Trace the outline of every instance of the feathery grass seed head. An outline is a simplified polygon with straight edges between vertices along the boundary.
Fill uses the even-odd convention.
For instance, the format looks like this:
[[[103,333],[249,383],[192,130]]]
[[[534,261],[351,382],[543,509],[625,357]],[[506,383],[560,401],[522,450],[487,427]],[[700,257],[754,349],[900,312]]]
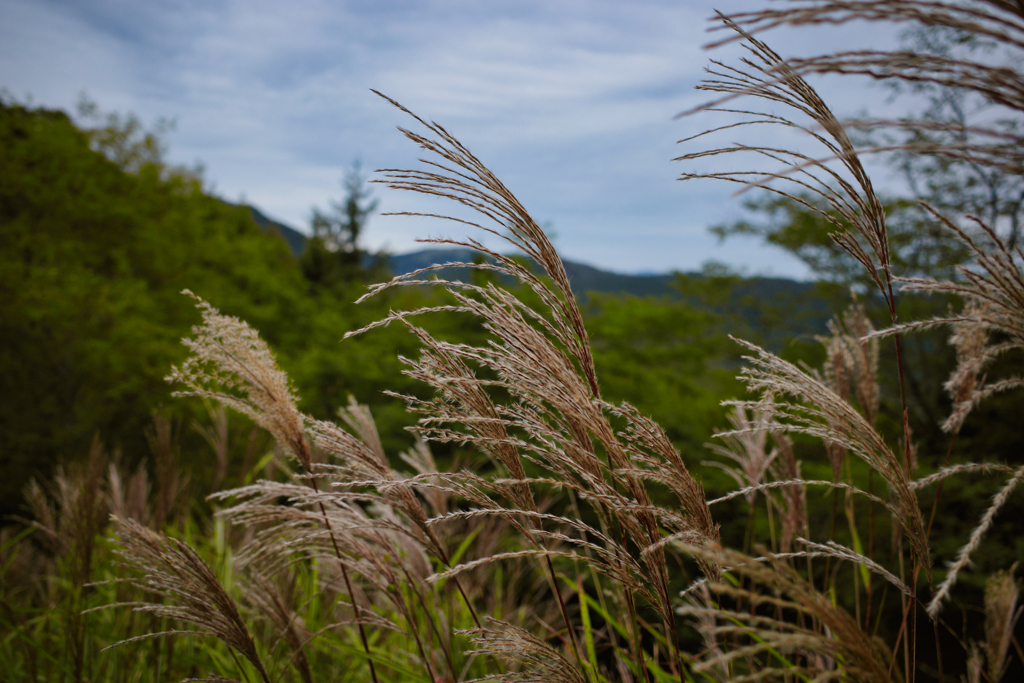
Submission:
[[[187,389],[173,393],[177,396],[197,396],[213,399],[244,414],[272,434],[282,448],[310,471],[312,464],[311,452],[304,434],[304,421],[296,406],[296,399],[286,374],[280,369],[272,352],[254,329],[239,319],[223,314],[185,289],[186,294],[195,298],[203,318],[203,324],[193,328],[193,336],[182,341],[193,353],[180,367],[174,367],[166,380],[184,385]]]

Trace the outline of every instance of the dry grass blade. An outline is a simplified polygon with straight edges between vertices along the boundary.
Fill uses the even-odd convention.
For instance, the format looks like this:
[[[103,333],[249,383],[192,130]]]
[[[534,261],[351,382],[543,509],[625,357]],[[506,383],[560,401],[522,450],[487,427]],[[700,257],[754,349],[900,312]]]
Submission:
[[[468,630],[459,632],[471,638],[477,648],[467,654],[487,654],[507,661],[516,665],[526,665],[529,670],[491,675],[474,681],[497,681],[505,683],[586,683],[586,679],[573,665],[540,639],[521,629],[501,621],[489,619],[489,627]]]
[[[851,402],[850,386],[867,424],[874,426],[877,418],[880,402],[880,394],[878,382],[878,339],[865,339],[874,329],[863,306],[857,301],[854,294],[855,300],[842,315],[838,315],[828,322],[829,335],[816,337],[826,349],[824,376],[827,385],[842,399]],[[833,481],[839,481],[847,450],[840,444],[826,442],[826,452],[832,469]],[[833,525],[836,507],[834,503],[833,512]]]
[[[848,129],[858,129],[867,131],[890,130],[905,134],[910,133],[910,142],[860,147],[857,152],[862,155],[898,152],[914,155],[939,157],[956,162],[965,162],[974,166],[1012,175],[1024,175],[1024,138],[1006,130],[967,125],[962,120],[938,121],[913,119],[899,120],[877,119],[873,120],[850,119],[843,122]],[[921,133],[931,133],[936,139],[923,137]]]
[[[762,591],[752,590],[726,581],[709,583],[710,593],[742,600],[752,605],[770,608],[765,610],[734,611],[718,605],[693,602],[679,609],[680,613],[703,621],[703,628],[719,646],[706,652],[694,665],[694,671],[712,673],[737,660],[757,662],[757,655],[778,653],[788,655],[784,660],[770,655],[758,665],[750,680],[783,678],[797,671],[815,681],[850,680],[891,683],[889,653],[859,627],[851,615],[833,604],[829,596],[822,594],[777,556],[754,558],[739,552],[722,548],[688,546],[686,550],[748,579]],[[818,629],[809,627],[808,620],[819,625]],[[732,646],[721,645],[731,638]],[[834,662],[838,665],[832,669],[828,662]]]
[[[270,348],[247,323],[223,314],[185,289],[186,294],[195,298],[203,316],[203,325],[193,328],[194,338],[182,340],[192,353],[180,368],[174,367],[166,380],[185,384],[187,391],[175,392],[175,396],[197,396],[213,399],[246,415],[273,435],[279,446],[301,464],[306,475],[313,472],[312,451],[305,435],[305,419],[296,407],[296,399],[287,376],[279,367]],[[331,539],[349,595],[354,595],[351,578],[332,532],[331,523],[324,505],[319,502],[321,517]],[[354,602],[363,649],[369,655],[369,646],[360,614],[362,608]],[[378,681],[374,663],[368,660],[372,680]],[[319,494],[317,479],[311,476],[307,482]]]
[[[957,433],[977,401],[977,397],[980,386],[984,384],[984,379],[979,376],[986,363],[989,330],[986,326],[977,324],[977,320],[986,314],[988,306],[968,298],[963,311],[963,317],[969,319],[950,323],[954,331],[949,341],[956,349],[957,367],[946,383],[945,387],[953,400],[953,410],[942,427],[944,431]]]
[[[23,567],[40,588],[53,580],[62,564],[60,585],[67,597],[68,615],[65,622],[65,645],[74,678],[81,679],[86,666],[88,625],[85,612],[81,611],[84,586],[92,580],[96,540],[104,526],[106,507],[102,492],[102,481],[107,458],[97,434],[94,438],[86,463],[71,463],[68,468],[58,465],[53,481],[44,487],[32,478],[26,491],[26,502],[34,520],[19,520],[43,533],[37,535],[46,551],[23,561]],[[10,603],[1,599],[7,618],[12,618]],[[55,609],[56,602],[50,602],[48,597],[47,610]],[[18,558],[16,553],[7,560]]]
[[[782,513],[781,535],[779,548],[782,553],[787,553],[798,534],[807,534],[808,520],[807,511],[806,486],[802,484],[795,484],[781,488],[782,505],[778,505]],[[801,476],[800,463],[795,456],[791,439],[786,434],[774,434],[774,438],[778,455],[771,468],[773,477],[778,481],[799,480]]]
[[[977,41],[991,41],[1006,51],[1003,63],[984,62],[960,58],[954,54],[930,54],[919,51],[852,51],[786,61],[785,68],[775,71],[779,80],[789,78],[789,71],[802,74],[816,73],[859,74],[882,80],[890,79],[976,92],[988,101],[1018,111],[1024,110],[1024,76],[1019,69],[1024,49],[1024,10],[1018,2],[985,0],[975,3],[946,2],[931,0],[846,0],[815,2],[794,0],[788,8],[732,14],[729,20],[752,35],[781,25],[800,26],[834,25],[857,20],[917,23],[925,27],[949,30]],[[1024,171],[1024,159],[1020,151],[1021,138],[1011,129],[967,129],[962,122],[932,121],[923,123],[929,130],[954,132],[944,140],[919,142],[867,150],[861,152],[896,151],[942,156],[1019,175]],[[847,122],[847,126],[866,128],[913,128],[923,130],[921,122],[875,120]],[[731,36],[711,44],[715,46],[738,39]],[[992,142],[975,142],[979,137]]]
[[[451,216],[454,221],[501,237],[535,261],[548,277],[543,279],[515,260],[489,250],[474,240],[438,240],[471,248],[492,260],[475,266],[512,276],[533,290],[544,305],[540,313],[503,288],[433,280],[433,284],[446,287],[456,303],[441,308],[475,315],[492,336],[489,343],[477,347],[443,342],[408,321],[410,316],[439,309],[392,313],[387,319],[352,334],[389,322],[399,322],[419,337],[424,347],[418,360],[406,360],[406,374],[436,389],[433,401],[404,396],[411,411],[422,415],[414,431],[425,440],[471,444],[489,454],[511,477],[484,482],[464,474],[447,477],[481,491],[469,499],[487,510],[510,502],[508,520],[535,546],[546,565],[552,589],[561,605],[561,591],[545,543],[558,538],[557,533],[537,527],[536,500],[522,462],[529,459],[551,473],[552,482],[563,482],[591,506],[601,522],[601,536],[580,532],[602,540],[603,550],[611,559],[602,568],[627,577],[625,553],[628,538],[638,549],[643,570],[639,584],[627,584],[623,599],[633,617],[632,590],[644,596],[663,619],[669,634],[675,632],[664,550],[666,536],[706,542],[718,537],[701,489],[662,430],[629,406],[612,406],[602,401],[586,331],[561,261],[543,232],[518,201],[484,165],[441,126],[424,121],[391,101],[428,130],[430,137],[402,129],[405,136],[441,160],[422,160],[428,170],[384,170],[384,183],[395,188],[446,198],[480,213],[491,224],[479,224]],[[664,483],[678,496],[685,515],[671,514],[652,505],[645,481]],[[372,289],[372,293],[411,282],[422,273],[445,267],[440,265],[403,276]],[[575,629],[562,605],[570,643],[580,663]],[[610,417],[625,417],[628,429],[617,434]],[[500,403],[492,397],[505,392],[511,399]],[[514,521],[518,511],[527,523]]]
[[[122,518],[131,518],[149,527],[154,515],[149,502],[151,498],[151,488],[147,471],[143,463],[139,464],[132,475],[126,478],[116,462],[111,462],[108,466],[106,503],[111,515]]]
[[[128,567],[139,572],[142,576],[129,579],[138,588],[166,599],[172,603],[127,603],[137,611],[150,612],[158,616],[181,621],[194,625],[199,632],[215,636],[244,657],[256,668],[265,683],[271,683],[257,651],[254,640],[243,621],[235,603],[221,585],[216,576],[197,553],[187,544],[147,529],[134,521],[113,518],[121,548],[118,552]]]
[[[916,480],[911,483],[912,488],[917,489],[942,480],[952,475],[970,472],[999,472],[1011,474],[1015,472],[1014,468],[1004,465],[989,463],[966,463],[943,468],[932,474]]]
[[[731,680],[728,662],[725,658],[723,643],[719,643],[717,630],[719,619],[722,613],[714,599],[707,580],[701,579],[679,594],[683,600],[681,608],[677,608],[677,612],[691,616],[690,625],[694,627],[702,637],[704,650],[700,658],[706,661],[715,661],[717,665],[705,668],[703,673],[713,681],[727,681]]]
[[[854,75],[866,75],[876,79],[895,78],[910,82],[924,82],[946,87],[966,88],[975,91],[995,103],[1016,110],[1024,110],[1024,85],[1020,73],[1003,66],[995,67],[980,63],[938,55],[928,55],[917,52],[886,52],[859,51],[847,52],[807,59],[790,59],[787,64],[799,72],[836,73]],[[1001,155],[1001,165],[1020,171],[1019,164],[1006,163],[1019,158],[1019,153],[1010,152]]]
[[[848,0],[816,2],[796,0],[790,9],[757,11],[731,15],[730,19],[749,33],[754,34],[779,26],[838,24],[859,20],[897,22],[914,21],[927,26],[946,27],[982,39],[991,39],[1000,45],[1024,51],[1024,11],[1018,3],[986,0],[972,5],[931,0]],[[878,65],[883,71],[867,72],[878,77],[890,77],[937,82],[958,67],[974,71],[975,80],[959,80],[951,85],[973,88],[975,82],[983,83],[988,79],[999,86],[990,93],[994,100],[1019,101],[1022,88],[1019,77],[1016,83],[1006,75],[1011,69],[976,63],[957,64],[957,60],[932,63],[919,53],[887,52],[851,52],[791,61],[800,71],[833,72],[847,73],[858,66],[857,56],[882,58]],[[713,47],[738,39],[729,37],[708,46]],[[906,64],[900,61],[900,57],[908,57]]]
[[[465,243],[446,240],[431,240],[473,248],[495,259],[496,266],[483,265],[487,268],[496,269],[528,284],[555,313],[555,334],[577,359],[594,395],[598,394],[597,381],[585,326],[561,259],[544,232],[517,199],[470,151],[438,124],[426,122],[395,101],[376,93],[429,129],[436,139],[431,139],[405,129],[399,129],[414,143],[441,158],[442,162],[423,160],[433,170],[412,170],[384,169],[385,183],[390,187],[447,198],[472,209],[494,223],[498,228],[487,227],[445,216],[437,216],[464,223],[500,237],[525,254],[540,266],[555,286],[554,292],[528,270],[514,260],[483,248],[473,240]],[[403,280],[408,276],[400,276],[383,287]],[[482,264],[458,264],[476,268]]]
[[[622,434],[627,444],[626,452],[640,469],[639,476],[666,485],[675,496],[681,510],[685,513],[682,518],[672,515],[664,515],[664,510],[658,511],[662,518],[668,520],[679,519],[676,523],[667,523],[670,538],[682,538],[691,543],[718,545],[720,538],[720,530],[711,513],[703,487],[689,471],[683,459],[660,425],[643,415],[633,406],[625,404],[617,408],[607,407],[610,411],[623,416],[627,419],[627,429]],[[719,567],[701,562],[701,569],[708,577],[719,578]],[[659,547],[665,543],[665,539],[656,539],[652,533],[650,537],[650,545],[642,551],[647,554],[655,547]],[[655,558],[662,561],[664,556],[659,553]],[[648,500],[647,505],[653,507]]]
[[[780,429],[804,433],[843,447],[862,459],[883,477],[890,487],[898,502],[895,512],[907,535],[914,551],[923,566],[929,566],[929,549],[918,502],[903,464],[881,437],[857,410],[820,380],[755,345],[738,340],[741,345],[758,355],[744,357],[753,365],[742,370],[742,378],[752,391],[775,397],[776,421]],[[754,409],[760,407],[763,402],[737,402]],[[781,401],[780,396],[790,396],[796,401]]]
[[[413,483],[392,469],[382,445],[370,410],[350,397],[349,406],[338,412],[356,436],[331,423],[318,421],[310,421],[310,431],[317,447],[334,456],[339,464],[317,467],[317,473],[325,475],[334,487],[350,490],[368,486],[375,489],[381,500],[400,512],[410,524],[395,523],[417,546],[408,556],[419,557],[424,549],[437,558],[448,568],[452,565],[445,543],[428,524],[429,515],[413,491]],[[436,467],[428,447],[419,440],[414,449],[401,457],[418,469],[421,475],[436,475]],[[427,488],[426,498],[433,503],[435,515],[447,512],[446,498],[451,493],[436,485]],[[479,625],[479,620],[474,607],[461,582],[456,578],[455,584],[474,621]],[[376,495],[367,498],[376,501]]]
[[[946,431],[957,431],[974,406],[992,394],[1024,386],[1024,378],[1012,377],[987,384],[983,377],[989,365],[1007,352],[1024,350],[1024,256],[1019,249],[1011,249],[991,227],[971,216],[981,234],[974,236],[929,205],[923,204],[925,209],[959,238],[967,246],[974,258],[975,266],[958,268],[961,279],[957,281],[934,281],[919,279],[901,279],[905,290],[953,294],[965,298],[965,308],[960,314],[899,325],[870,334],[869,338],[948,325],[954,330],[951,342],[957,349],[958,365],[945,386],[954,399],[954,409],[943,427]],[[994,334],[999,341],[991,341]]]
[[[786,488],[792,486],[806,487],[811,485],[842,489],[847,490],[856,495],[862,496],[874,502],[882,505],[895,512],[895,508],[884,500],[868,492],[841,481],[840,482],[821,480],[791,479],[787,480],[770,481],[754,487],[747,487],[735,490],[720,497],[707,502],[708,505],[715,505],[740,496],[745,496],[752,491],[765,491],[778,488]],[[916,483],[913,488],[917,487]]]
[[[424,439],[478,444],[512,472],[522,472],[519,457],[529,457],[575,489],[583,491],[607,524],[617,523],[644,552],[650,547],[654,555],[645,555],[646,577],[656,592],[652,604],[665,619],[672,619],[665,562],[659,557],[662,538],[641,478],[658,476],[678,482],[684,510],[696,510],[686,503],[699,496],[706,512],[698,486],[686,484],[685,469],[670,442],[649,424],[632,417],[634,441],[626,447],[618,438],[603,410],[606,406],[592,398],[587,382],[571,361],[547,336],[530,324],[520,305],[510,293],[492,287],[472,298],[453,291],[461,306],[483,319],[498,341],[486,347],[470,347],[439,342],[421,328],[412,328],[426,346],[418,362],[408,361],[410,376],[424,381],[435,388],[439,396],[430,402],[409,398],[410,409],[423,415],[416,430]],[[519,475],[506,484],[496,481],[481,484],[514,502],[511,510],[529,514],[534,507],[533,495]],[[498,407],[482,391],[487,386],[502,387],[515,401]],[[494,372],[499,379],[479,380],[469,368],[470,361]],[[633,472],[642,449],[658,468]],[[544,534],[534,528],[521,528],[532,543],[540,543]],[[687,525],[687,532],[715,526],[706,518]],[[595,441],[606,450],[607,463],[599,459]],[[540,553],[548,564],[548,574],[554,574],[547,555]]]
[[[825,348],[826,358],[823,370],[824,378],[829,387],[843,400],[849,400],[851,377],[851,360],[848,347],[844,342],[843,335],[836,327],[835,319],[829,322],[831,335],[827,337],[819,336],[818,339]],[[842,466],[845,460],[846,450],[838,444],[830,443],[825,445],[827,456],[832,469],[833,480],[838,481],[841,476]]]
[[[804,556],[813,555],[819,555],[852,562],[864,566],[882,577],[908,597],[913,598],[913,593],[909,587],[896,576],[873,560],[851,549],[832,541],[824,545],[813,542],[800,538],[796,539],[811,551],[799,554]]]
[[[940,610],[943,600],[948,596],[952,586],[956,583],[959,573],[969,564],[971,554],[976,550],[985,534],[991,526],[997,513],[1004,505],[1018,484],[1024,477],[1024,466],[1014,472],[1013,476],[994,497],[992,503],[983,515],[977,527],[972,531],[969,541],[960,550],[957,558],[950,566],[946,576],[936,591],[927,608],[928,613],[934,618]]]
[[[768,450],[768,438],[774,410],[770,402],[762,409],[754,409],[749,416],[745,406],[735,405],[727,418],[733,429],[726,432],[716,431],[715,436],[723,443],[709,443],[704,445],[724,459],[736,462],[735,467],[711,461],[704,464],[721,468],[735,480],[738,486],[745,489],[748,504],[752,506],[759,486],[764,482],[770,466],[778,454],[776,450]]]
[[[810,0],[791,0],[789,9],[764,10],[731,15],[731,19],[753,34],[784,25],[800,26],[805,25],[836,24],[857,20],[886,21],[891,22],[916,21],[935,26],[944,26],[999,40],[1007,40],[1010,31],[1024,31],[1024,9],[1015,0],[983,0],[974,6],[933,0],[828,0],[817,2]],[[708,47],[713,47],[737,39],[730,37]],[[986,10],[985,5],[1000,10],[1002,15]]]
[[[25,489],[25,502],[32,519],[15,518],[39,530],[43,547],[53,558],[66,557],[71,560],[70,578],[74,585],[80,586],[91,579],[92,551],[96,537],[103,528],[107,512],[106,502],[102,495],[103,471],[106,465],[106,454],[97,436],[93,440],[87,462],[73,464],[66,468],[59,464],[52,480],[46,487],[33,478]]]
[[[238,557],[240,565],[268,577],[287,570],[293,563],[307,561],[324,562],[319,572],[326,591],[339,591],[343,585],[353,610],[357,626],[402,631],[400,623],[404,621],[407,634],[419,650],[420,662],[430,676],[434,676],[435,660],[444,659],[453,669],[445,631],[438,627],[435,617],[443,619],[437,605],[438,596],[427,590],[426,579],[432,571],[423,533],[385,501],[395,494],[356,491],[322,492],[306,486],[273,482],[261,483],[217,494],[217,498],[233,498],[234,505],[220,513],[234,523],[259,529]],[[384,612],[398,618],[381,616],[361,605],[374,603],[392,606],[393,610]],[[440,640],[442,652],[437,657],[431,648],[431,637]],[[328,466],[319,466],[316,473],[330,478],[335,475]],[[429,633],[421,628],[418,615],[425,617]],[[364,586],[373,593],[373,600],[362,592]],[[350,576],[361,576],[360,583],[351,582]],[[352,480],[345,480],[346,487],[353,486]]]
[[[825,149],[825,158],[839,160],[843,172],[832,168],[826,162],[799,152],[767,146],[738,144],[686,154],[675,160],[682,161],[740,153],[757,155],[785,165],[780,172],[732,171],[713,173],[684,173],[680,179],[710,178],[729,181],[748,187],[755,185],[799,203],[838,228],[831,238],[865,267],[888,301],[892,292],[887,288],[890,266],[889,246],[883,207],[844,127],[813,88],[774,51],[748,33],[729,17],[719,14],[719,20],[742,40],[751,57],[742,60],[744,68],[729,67],[717,61],[708,72],[712,78],[703,81],[697,89],[724,94],[723,98],[692,111],[725,111],[757,118],[736,125],[778,126],[802,131]],[[740,96],[749,96],[784,105],[810,119],[810,125],[800,125],[782,116],[743,110],[723,110],[720,105]],[[803,197],[800,193],[810,193],[824,200],[832,211],[826,210]],[[789,184],[791,191],[773,187],[772,181]],[[869,247],[865,250],[850,229],[862,237]],[[717,132],[733,126],[724,126],[707,132]]]
[[[510,233],[504,237],[544,268],[557,290],[553,292],[519,263],[483,249],[476,243],[465,244],[497,259],[497,267],[532,287],[551,311],[550,319],[533,311],[507,291],[491,286],[484,288],[450,285],[458,305],[453,308],[479,316],[498,342],[489,347],[475,348],[439,342],[421,329],[410,326],[427,347],[420,361],[410,363],[409,374],[434,386],[445,399],[432,402],[413,401],[410,407],[428,416],[421,420],[421,433],[429,439],[470,441],[486,447],[516,480],[524,477],[517,445],[528,443],[546,467],[572,481],[580,478],[596,492],[611,497],[618,496],[615,470],[631,468],[631,461],[602,412],[597,383],[585,329],[560,259],[544,233],[511,193],[467,149],[439,125],[425,122],[391,100],[435,135],[433,140],[406,130],[405,135],[444,162],[423,161],[437,171],[384,171],[387,183],[396,188],[441,196],[473,208]],[[509,391],[519,402],[517,406],[497,407],[483,389],[490,384]],[[622,485],[642,506],[648,502],[641,483],[628,478]],[[479,365],[494,371],[500,379],[481,382],[469,365]],[[606,466],[596,457],[592,436],[606,448],[609,458]],[[521,490],[514,499],[520,508],[533,508],[530,494]],[[510,426],[520,429],[533,438],[528,442],[510,436]],[[469,434],[440,426],[454,423],[467,424]],[[633,419],[638,434],[653,435],[649,427]],[[646,441],[668,459],[660,440]],[[609,487],[603,476],[610,476],[616,486]],[[479,229],[496,234],[496,230],[477,225]]]
[[[495,516],[512,518],[519,516],[530,518],[537,522],[555,523],[576,533],[575,535],[533,527],[530,532],[542,548],[494,554],[469,562],[464,562],[451,569],[432,575],[429,580],[435,581],[457,575],[481,566],[518,557],[562,557],[585,562],[617,583],[635,592],[656,607],[660,605],[659,601],[643,582],[647,577],[643,564],[635,559],[616,541],[578,520],[544,513],[500,509],[496,510],[474,510],[450,513],[437,521]],[[587,555],[557,549],[561,545],[575,546],[591,554]],[[591,536],[593,541],[581,540]]]
[[[830,328],[834,336],[844,348],[847,360],[847,365],[856,398],[862,413],[869,424],[874,425],[877,419],[880,402],[880,391],[878,381],[879,346],[877,340],[868,338],[875,331],[865,308],[860,302],[855,300],[842,316],[835,319]]]

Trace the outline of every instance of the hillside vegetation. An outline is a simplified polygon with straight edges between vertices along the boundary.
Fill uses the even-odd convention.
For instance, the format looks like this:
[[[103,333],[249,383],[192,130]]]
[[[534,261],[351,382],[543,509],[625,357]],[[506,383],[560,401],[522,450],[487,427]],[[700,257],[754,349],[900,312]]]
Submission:
[[[258,327],[290,374],[305,411],[322,418],[332,417],[351,395],[372,407],[387,445],[410,443],[402,428],[411,422],[399,403],[382,395],[381,390],[416,391],[416,385],[400,374],[399,354],[412,354],[415,340],[395,326],[378,332],[373,338],[341,340],[344,334],[384,315],[391,306],[408,307],[445,295],[408,288],[357,306],[353,303],[367,288],[366,272],[322,284],[304,277],[301,238],[246,207],[233,205],[207,193],[199,176],[163,163],[160,140],[132,120],[114,117],[95,129],[81,129],[64,113],[4,102],[0,111],[0,374],[5,378],[0,400],[0,515],[20,514],[21,491],[32,477],[50,478],[57,464],[83,460],[95,436],[134,465],[151,451],[145,435],[156,412],[171,418],[182,441],[181,463],[199,483],[214,475],[206,442],[188,424],[207,413],[202,406],[174,400],[164,377],[187,353],[180,341],[199,320],[191,300],[181,294],[184,288]],[[603,319],[606,364],[633,372],[632,385],[637,373],[653,377],[650,405],[655,411],[699,394],[702,412],[662,415],[677,435],[687,434],[698,445],[719,411],[715,406],[729,376],[706,383],[703,379],[716,373],[705,364],[732,356],[708,345],[686,351],[673,335],[648,337],[643,343],[671,357],[672,374],[656,373],[635,359],[619,362],[638,320],[662,328],[669,323],[687,338],[705,337],[707,321],[681,303],[648,299],[627,308],[635,321],[610,308]],[[461,318],[444,317],[429,324],[467,340],[478,332]],[[665,278],[649,293],[664,297],[672,293]]]

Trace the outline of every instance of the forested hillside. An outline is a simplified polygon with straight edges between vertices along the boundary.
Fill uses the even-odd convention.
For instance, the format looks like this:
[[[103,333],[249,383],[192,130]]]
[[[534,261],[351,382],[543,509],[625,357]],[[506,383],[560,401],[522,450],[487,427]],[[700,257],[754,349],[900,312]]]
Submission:
[[[183,458],[201,471],[208,448],[187,425],[196,406],[172,399],[164,376],[186,354],[180,340],[199,319],[192,300],[180,293],[187,288],[227,312],[257,324],[288,366],[308,411],[329,415],[352,394],[378,405],[381,376],[399,381],[396,354],[408,336],[384,330],[370,342],[350,340],[342,353],[334,353],[344,332],[373,318],[382,309],[351,306],[358,293],[342,284],[329,289],[310,285],[285,240],[258,227],[247,208],[230,205],[204,191],[200,178],[163,164],[156,141],[143,134],[103,137],[76,127],[64,113],[5,104],[0,110],[0,358],[4,390],[0,396],[0,494],[4,514],[11,513],[29,476],[48,476],[58,462],[84,458],[95,435],[127,460],[137,461],[149,452],[144,434],[157,410],[173,417],[184,441]]]
[[[411,422],[400,403],[381,394],[382,390],[423,391],[401,375],[398,354],[415,355],[414,337],[394,325],[342,343],[342,335],[382,316],[393,306],[412,307],[440,295],[413,288],[354,305],[370,280],[388,273],[340,266],[329,278],[314,260],[337,258],[319,242],[311,252],[295,235],[248,208],[232,205],[206,192],[201,179],[186,169],[171,168],[162,160],[160,139],[141,130],[133,119],[112,118],[93,130],[79,129],[65,113],[4,103],[0,111],[0,372],[4,378],[0,406],[0,514],[19,513],[20,492],[31,477],[49,478],[55,466],[84,459],[94,437],[132,464],[149,457],[148,435],[155,412],[172,419],[182,459],[196,483],[215,476],[208,445],[190,423],[206,412],[199,403],[173,399],[164,377],[186,354],[180,341],[199,320],[192,300],[180,293],[186,289],[253,325],[272,346],[294,382],[304,410],[317,417],[331,417],[352,395],[372,407],[388,446],[411,443],[401,428]],[[652,298],[623,303],[607,296],[590,301],[595,346],[612,394],[627,396],[659,417],[673,436],[698,449],[722,411],[716,404],[736,389],[730,374],[738,354],[723,341],[722,316],[699,311],[680,298],[675,277],[653,278]],[[431,327],[464,340],[479,334],[476,323],[461,315],[430,320]],[[588,288],[607,290],[638,279],[625,276],[580,277]],[[236,468],[246,456],[241,446],[230,456]],[[399,256],[395,267],[410,266]]]

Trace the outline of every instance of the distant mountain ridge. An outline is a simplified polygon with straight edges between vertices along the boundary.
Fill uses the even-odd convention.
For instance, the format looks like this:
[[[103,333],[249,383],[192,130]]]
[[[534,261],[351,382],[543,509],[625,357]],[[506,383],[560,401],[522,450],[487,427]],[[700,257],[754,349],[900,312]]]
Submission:
[[[640,297],[647,296],[681,298],[680,292],[675,285],[677,278],[675,273],[635,275],[616,273],[576,262],[563,260],[573,291],[579,296],[585,298],[588,292],[624,294]],[[400,274],[437,264],[449,262],[472,262],[475,252],[465,248],[429,248],[403,254],[388,255],[388,265],[393,273]],[[783,278],[761,277],[744,278],[745,290],[758,297],[794,296],[805,295],[814,290],[814,284]],[[306,236],[297,230],[270,218],[254,207],[249,206],[255,222],[266,231],[278,233],[288,243],[295,256],[301,256],[305,246]],[[448,270],[448,277],[466,280],[469,273]],[[689,273],[691,277],[702,277],[698,273]]]
[[[675,274],[633,275],[620,274],[602,270],[591,266],[570,261],[563,261],[574,292],[580,296],[585,296],[587,292],[616,293],[624,293],[636,296],[666,296],[679,297],[679,292],[672,286],[676,278]],[[464,248],[431,248],[405,254],[389,255],[389,263],[393,273],[403,273],[437,264],[449,262],[472,262],[475,254],[472,250]],[[449,275],[462,279],[469,278],[468,272],[460,272],[457,268],[454,273],[450,271]]]
[[[727,298],[733,310],[749,324],[766,333],[765,341],[776,347],[792,337],[827,333],[827,322],[832,317],[827,302],[818,295],[815,283],[780,278],[751,277],[739,278],[728,286]],[[705,279],[702,273],[680,273],[641,275],[618,274],[570,261],[563,261],[573,291],[582,303],[587,303],[589,293],[664,298],[675,300],[688,299],[690,303],[707,305],[706,300],[682,293],[690,286]],[[453,263],[471,263],[476,252],[461,248],[423,250],[389,257],[389,263],[393,273],[405,273],[436,264]],[[471,275],[467,267],[439,271],[442,277],[468,282]],[[776,309],[783,318],[767,329],[761,317],[766,309]],[[725,306],[725,300],[711,307],[720,313]]]
[[[253,206],[247,206],[251,212],[253,220],[266,232],[271,233],[275,232],[281,236],[287,243],[296,257],[300,257],[305,248],[306,237],[304,234],[293,228],[268,217]]]

